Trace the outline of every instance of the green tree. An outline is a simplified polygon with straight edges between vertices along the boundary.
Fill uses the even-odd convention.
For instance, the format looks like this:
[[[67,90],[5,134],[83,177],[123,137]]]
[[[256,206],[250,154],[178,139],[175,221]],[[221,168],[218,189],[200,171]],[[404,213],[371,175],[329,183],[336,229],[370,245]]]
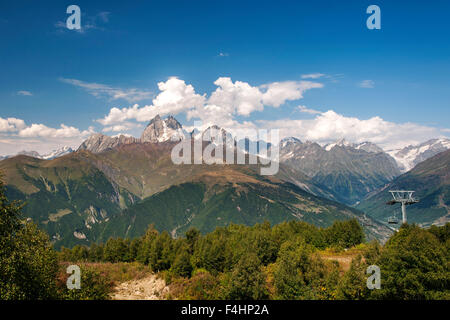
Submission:
[[[69,275],[65,273],[65,270],[62,270],[63,273],[59,280],[58,286],[59,288],[61,298],[65,300],[106,300],[110,299],[110,294],[112,291],[112,283],[106,279],[104,275],[97,271],[87,267],[81,266],[81,277],[80,282],[81,286],[80,289],[67,289],[66,282]]]
[[[335,221],[332,226],[325,230],[325,236],[327,240],[327,246],[334,246],[342,248],[349,248],[353,246],[357,245],[363,242],[365,238],[363,229],[355,218],[347,221]]]
[[[226,299],[249,300],[253,300],[268,299],[268,291],[266,285],[266,276],[261,269],[261,263],[258,257],[255,253],[250,253],[246,255],[243,255],[233,270],[231,274],[226,292]]]
[[[307,244],[301,236],[296,239],[283,243],[279,253],[274,274],[274,283],[277,290],[277,296],[282,299],[316,299],[315,293],[323,284],[326,274],[326,268],[322,261],[317,257],[313,256],[313,247]]]
[[[190,228],[185,234],[188,245],[189,253],[192,254],[194,250],[196,244],[201,235],[199,230],[195,228]]]
[[[174,258],[174,253],[172,249],[172,242],[173,240],[168,233],[164,231],[153,240],[150,246],[149,251],[149,265],[152,269],[152,270],[156,272],[164,270],[168,270],[170,268]]]
[[[129,257],[129,251],[128,242],[120,238],[110,238],[106,243],[103,252],[103,259],[108,262],[124,262],[128,261]]]
[[[56,284],[56,276],[58,269],[57,256],[51,246],[48,236],[37,228],[35,224],[22,221],[21,207],[16,203],[9,201],[5,195],[3,182],[0,181],[0,299],[53,299],[57,298]]]
[[[386,244],[377,263],[381,270],[381,290],[373,290],[371,297],[377,299],[391,299],[412,300],[435,299],[450,299],[450,274],[449,253],[445,245],[433,233],[414,225],[404,225],[400,229]]]
[[[183,247],[179,249],[178,253],[175,258],[174,262],[171,268],[171,270],[173,273],[182,277],[190,277],[193,269],[190,260],[189,248]]]
[[[367,264],[363,262],[361,254],[356,257],[351,262],[350,268],[345,274],[341,280],[339,285],[337,297],[342,300],[363,300],[367,299],[370,293],[367,287],[367,277],[366,272],[367,268]]]

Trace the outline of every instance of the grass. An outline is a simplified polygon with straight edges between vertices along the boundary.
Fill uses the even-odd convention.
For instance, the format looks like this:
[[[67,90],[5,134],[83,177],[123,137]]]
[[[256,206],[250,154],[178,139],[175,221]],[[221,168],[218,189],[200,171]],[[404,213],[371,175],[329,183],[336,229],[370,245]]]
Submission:
[[[367,244],[359,244],[359,245],[352,247],[348,249],[332,248],[327,248],[316,253],[324,260],[331,261],[338,261],[341,271],[349,271],[352,260],[358,256],[363,254],[367,247]]]

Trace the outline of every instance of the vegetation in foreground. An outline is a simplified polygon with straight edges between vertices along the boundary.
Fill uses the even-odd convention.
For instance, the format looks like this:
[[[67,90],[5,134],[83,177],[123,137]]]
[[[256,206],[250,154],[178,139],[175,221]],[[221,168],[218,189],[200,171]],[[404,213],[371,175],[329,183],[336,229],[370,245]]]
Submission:
[[[166,232],[159,233],[151,225],[143,237],[132,239],[111,238],[104,244],[94,244],[89,247],[80,246],[55,252],[51,246],[48,236],[31,223],[23,221],[18,204],[9,202],[0,182],[0,299],[108,299],[115,283],[142,277],[151,272],[160,274],[170,286],[168,299],[405,299],[450,299],[450,272],[449,268],[450,224],[425,230],[415,226],[404,225],[382,248],[376,241],[365,245],[363,230],[356,220],[335,222],[331,227],[324,229],[302,222],[292,221],[273,226],[267,222],[250,227],[239,225],[221,227],[204,236],[196,229],[189,229],[183,238],[174,239]],[[82,289],[78,290],[69,290],[65,287],[67,276],[65,269],[69,262],[80,264]],[[366,286],[366,267],[373,264],[380,266],[382,283],[380,290],[368,290]],[[338,262],[328,258],[335,253],[350,252],[356,254],[348,268],[342,269]]]

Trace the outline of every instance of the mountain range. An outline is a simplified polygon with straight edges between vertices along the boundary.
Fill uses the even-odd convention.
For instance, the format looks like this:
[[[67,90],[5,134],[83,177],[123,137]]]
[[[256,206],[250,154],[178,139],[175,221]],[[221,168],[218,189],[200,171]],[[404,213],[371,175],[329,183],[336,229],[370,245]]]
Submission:
[[[400,149],[396,149],[387,151],[387,153],[395,159],[402,173],[410,170],[420,163],[432,157],[437,154],[450,149],[450,139],[441,138],[439,139],[433,139],[425,142],[418,145],[411,145]]]
[[[167,230],[177,237],[193,225],[203,232],[211,231],[217,226],[233,223],[253,224],[267,220],[273,224],[292,219],[307,221],[323,227],[328,226],[334,221],[355,218],[362,224],[369,238],[386,239],[390,233],[389,229],[357,210],[333,200],[334,195],[329,189],[318,184],[301,172],[282,164],[277,176],[260,176],[260,165],[174,165],[171,159],[171,150],[177,142],[170,133],[181,140],[180,129],[162,125],[159,117],[152,120],[140,139],[121,136],[113,138],[97,134],[86,140],[77,151],[52,160],[45,160],[23,155],[9,158],[0,162],[0,170],[4,172],[8,196],[12,199],[25,201],[24,213],[49,233],[56,247],[107,240],[111,236],[133,237],[142,234],[151,222],[160,231]],[[204,142],[203,149],[209,143]]]
[[[51,160],[62,156],[70,153],[74,151],[71,147],[67,146],[63,146],[63,147],[54,150],[48,153],[42,154],[42,155],[35,151],[21,151],[14,155],[12,155],[0,156],[0,161],[8,158],[20,155],[24,155],[40,159]]]
[[[273,224],[292,219],[298,219],[326,227],[336,220],[355,218],[362,224],[369,238],[386,239],[392,231],[383,223],[386,215],[376,210],[370,199],[381,199],[374,195],[399,177],[401,172],[394,158],[372,143],[353,144],[343,140],[323,146],[313,142],[304,142],[292,137],[280,141],[280,169],[275,176],[260,176],[260,165],[175,165],[171,159],[171,150],[180,140],[189,139],[193,140],[211,134],[212,128],[224,137],[231,137],[229,133],[215,125],[202,132],[187,133],[174,117],[162,119],[158,116],[151,120],[139,138],[123,135],[112,137],[101,134],[94,134],[84,141],[76,151],[66,148],[61,151],[61,156],[56,152],[47,159],[36,153],[23,154],[1,160],[0,167],[7,185],[7,195],[12,199],[25,201],[24,212],[49,233],[56,247],[108,240],[110,236],[133,237],[141,235],[151,222],[159,231],[166,230],[178,237],[192,225],[204,233],[230,223],[241,223],[249,225],[267,220]],[[223,145],[223,149],[240,146],[234,153],[242,152],[249,158],[249,143],[262,143],[245,140]],[[424,224],[449,218],[439,209],[439,213],[422,215]],[[201,143],[204,150],[209,144],[218,144],[215,139]],[[416,157],[428,158],[430,152],[416,152]],[[434,202],[423,202],[423,210],[433,207]],[[348,206],[357,203],[357,209]],[[442,196],[446,204],[445,191]],[[423,145],[418,150],[425,150]]]
[[[359,201],[367,194],[384,185],[400,174],[400,172],[394,159],[384,152],[377,146],[368,142],[357,145],[349,143],[345,140],[341,140],[333,144],[330,144],[323,147],[316,143],[312,142],[307,142],[303,143],[299,140],[294,138],[289,138],[281,141],[280,146],[280,162],[288,165],[304,173],[310,177],[316,182],[327,187],[333,191],[339,201],[349,205],[355,204]]]
[[[431,224],[442,225],[450,221],[450,149],[436,155],[416,165],[412,170],[401,175],[382,188],[366,196],[357,207],[375,219],[386,222],[390,216],[395,216],[401,220],[401,214],[400,205],[387,206],[386,202],[392,199],[389,190],[415,190],[414,197],[419,198],[419,203],[413,204],[407,207],[407,216],[408,222],[417,223],[423,226],[430,226]]]

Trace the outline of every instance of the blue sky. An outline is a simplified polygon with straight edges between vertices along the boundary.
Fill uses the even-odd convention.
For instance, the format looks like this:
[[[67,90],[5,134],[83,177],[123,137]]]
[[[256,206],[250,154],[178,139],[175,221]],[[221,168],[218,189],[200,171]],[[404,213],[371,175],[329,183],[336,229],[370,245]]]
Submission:
[[[64,144],[75,145],[93,131],[114,134],[124,132],[138,136],[153,112],[173,114],[187,127],[202,114],[201,108],[214,102],[216,107],[233,111],[225,120],[219,112],[217,119],[222,125],[280,127],[284,135],[293,135],[325,143],[333,138],[346,138],[350,140],[371,140],[387,148],[423,141],[431,137],[449,136],[450,100],[450,28],[447,17],[450,7],[449,1],[433,1],[432,5],[417,1],[232,1],[17,1],[0,2],[0,155],[30,149],[46,151]],[[174,76],[181,82],[171,82],[177,91],[192,87],[198,108],[188,116],[192,106],[188,95],[175,104],[165,105],[163,97],[154,103],[161,91],[157,83],[166,83]],[[64,25],[67,18],[66,7],[72,4],[79,5],[82,13],[82,32],[66,29]],[[381,30],[368,30],[366,26],[366,9],[372,3],[381,8]],[[246,100],[249,94],[263,94],[275,83],[281,84],[285,97],[271,104],[267,98]],[[218,88],[214,82],[220,78],[231,78],[221,87],[223,96],[209,99]],[[148,107],[137,117],[127,112],[136,102],[140,108]],[[107,118],[113,108],[126,109],[120,118]],[[360,136],[355,134],[368,126],[374,129]],[[340,124],[324,133],[322,128]],[[232,101],[225,97],[224,90],[233,96]],[[382,136],[385,130],[392,131],[391,135]],[[173,97],[170,88],[165,97]]]

